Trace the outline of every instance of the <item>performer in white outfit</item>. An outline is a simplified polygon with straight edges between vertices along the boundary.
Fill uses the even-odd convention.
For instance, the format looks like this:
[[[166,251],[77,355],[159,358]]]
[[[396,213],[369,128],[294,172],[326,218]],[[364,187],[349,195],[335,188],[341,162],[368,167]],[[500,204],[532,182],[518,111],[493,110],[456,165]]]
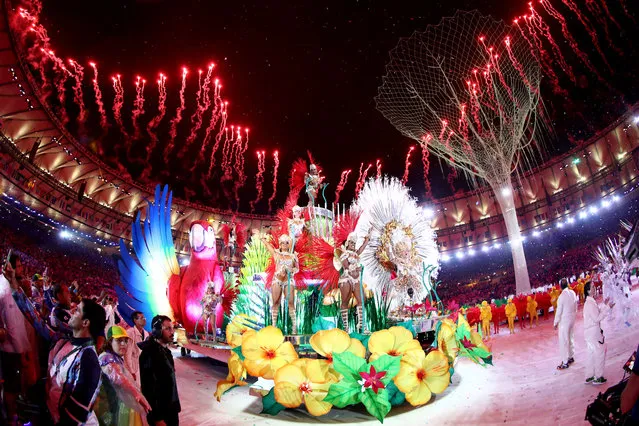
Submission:
[[[598,305],[592,296],[590,296],[591,288],[591,283],[587,282],[584,288],[584,292],[586,296],[583,313],[584,317],[584,333],[587,349],[586,372],[586,383],[598,384],[602,384],[607,381],[603,376],[604,370],[606,349],[604,335],[600,322],[608,316],[615,303],[611,303],[607,298],[604,303]]]
[[[564,369],[568,368],[570,364],[574,362],[574,327],[576,316],[578,302],[578,298],[574,291],[568,287],[568,283],[566,279],[562,279],[560,283],[562,291],[557,301],[557,309],[555,314],[554,325],[555,329],[558,329],[560,352],[562,360],[561,364],[556,369]]]

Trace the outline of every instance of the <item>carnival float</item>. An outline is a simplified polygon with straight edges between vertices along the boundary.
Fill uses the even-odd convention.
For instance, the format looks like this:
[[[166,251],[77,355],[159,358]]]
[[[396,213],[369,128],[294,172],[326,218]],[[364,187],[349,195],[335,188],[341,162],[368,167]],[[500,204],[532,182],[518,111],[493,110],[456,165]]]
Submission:
[[[228,377],[218,382],[215,396],[219,402],[230,388],[249,384],[248,376],[254,377],[250,392],[262,398],[264,413],[276,415],[279,411],[304,405],[310,414],[318,417],[334,409],[362,403],[370,414],[382,421],[395,404],[422,405],[449,386],[457,357],[463,356],[483,365],[492,364],[491,352],[463,314],[445,309],[436,292],[439,256],[433,231],[421,207],[398,179],[386,176],[366,181],[350,208],[342,205],[320,206],[317,198],[325,186],[320,168],[309,154],[310,164],[297,159],[289,178],[290,191],[285,205],[277,214],[277,225],[267,233],[246,229],[234,222],[221,226],[222,250],[218,250],[216,231],[207,223],[199,221],[190,224],[190,263],[180,268],[171,233],[171,191],[158,187],[143,222],[139,213],[133,224],[133,256],[122,242],[119,266],[123,287],[118,290],[122,312],[140,310],[148,317],[161,313],[171,316],[183,328],[178,344],[229,363]],[[242,253],[242,263],[239,271],[229,266],[235,253]],[[298,201],[303,189],[309,202],[302,207]]]

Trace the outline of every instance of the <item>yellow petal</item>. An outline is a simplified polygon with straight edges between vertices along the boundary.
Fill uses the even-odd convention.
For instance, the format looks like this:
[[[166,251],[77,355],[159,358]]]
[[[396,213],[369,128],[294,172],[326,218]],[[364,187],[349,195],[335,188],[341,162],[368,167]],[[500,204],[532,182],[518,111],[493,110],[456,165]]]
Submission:
[[[443,392],[449,386],[450,380],[450,373],[446,372],[445,374],[441,375],[427,375],[425,379],[427,385],[432,393],[438,394]]]
[[[244,367],[243,362],[240,360],[239,355],[234,352],[233,351],[228,363],[229,370],[229,374],[231,374],[236,382],[240,381],[242,379],[246,378],[246,371]]]
[[[412,391],[405,394],[407,400],[411,405],[416,406],[426,404],[430,400],[432,395],[430,390],[425,383],[421,382],[418,386],[415,387]]]
[[[418,340],[414,339],[411,339],[411,340],[404,343],[400,346],[395,348],[398,353],[403,355],[413,351],[423,351],[421,345]]]
[[[298,358],[292,362],[292,364],[301,368],[303,372],[304,371],[305,371],[307,361],[310,359],[306,358]]]
[[[371,334],[368,343],[368,347],[369,351],[373,354],[385,354],[391,351],[393,348],[395,340],[395,336],[388,330],[381,330]]]
[[[413,335],[409,330],[404,327],[398,326],[393,326],[387,330],[392,333],[395,339],[394,348],[398,348],[402,346],[412,340],[413,340]]]
[[[324,360],[308,360],[306,364],[306,368],[305,370],[306,376],[311,382],[316,383],[327,383],[328,379],[329,364]]]
[[[366,350],[365,346],[361,343],[361,341],[355,338],[351,338],[350,342],[350,346],[345,351],[350,352],[362,358],[366,358]]]
[[[279,382],[275,384],[274,391],[274,395],[277,402],[284,406],[288,408],[295,408],[300,406],[302,402],[302,394],[298,386],[294,385],[289,382]]]
[[[400,365],[400,370],[393,380],[399,390],[406,394],[413,391],[419,384],[419,381],[416,375],[417,370],[413,365],[406,363],[402,362]]]
[[[282,357],[286,362],[286,363],[290,363],[299,358],[299,357],[294,348],[291,342],[284,342],[277,348],[276,353],[276,358]]]
[[[292,364],[289,364],[278,369],[275,375],[274,380],[276,384],[282,382],[287,382],[292,384],[298,387],[307,380],[306,376],[301,368]]]
[[[275,349],[279,347],[282,343],[284,341],[284,337],[281,330],[276,327],[272,326],[268,326],[257,332],[257,343],[259,347],[264,348],[270,348]]]
[[[247,359],[256,359],[261,357],[263,351],[258,344],[257,333],[253,333],[248,335],[243,338],[242,345],[242,352],[243,356]]]
[[[268,379],[273,379],[274,371],[271,366],[271,363],[264,358],[250,359],[247,357],[244,362],[247,371],[251,376],[258,377],[262,377]]]
[[[309,342],[314,350],[319,354],[325,357],[331,356],[334,353],[341,353],[347,350],[350,344],[350,338],[345,331],[335,328],[336,329],[325,330],[321,330],[317,332],[311,337]]]
[[[314,416],[320,416],[328,413],[332,409],[332,404],[319,400],[315,397],[311,395],[304,395],[304,401],[307,409],[310,414]]]
[[[427,375],[427,379],[432,376],[443,376],[449,374],[449,366],[448,361],[446,357],[441,351],[437,350],[432,350],[426,357],[423,363],[423,367]]]
[[[404,363],[410,364],[413,368],[417,369],[422,368],[424,359],[425,359],[426,355],[423,349],[420,348],[419,350],[412,350],[403,355],[401,362]]]

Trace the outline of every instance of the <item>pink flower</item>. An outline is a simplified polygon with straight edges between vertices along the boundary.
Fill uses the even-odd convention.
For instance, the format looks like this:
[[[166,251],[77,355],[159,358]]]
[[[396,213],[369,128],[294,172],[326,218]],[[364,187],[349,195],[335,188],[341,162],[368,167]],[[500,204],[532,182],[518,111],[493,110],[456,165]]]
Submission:
[[[376,372],[375,368],[371,365],[369,373],[363,372],[358,373],[363,378],[357,382],[362,386],[361,392],[365,392],[366,388],[371,388],[377,394],[379,389],[384,389],[385,387],[384,383],[380,380],[386,375],[386,371]]]

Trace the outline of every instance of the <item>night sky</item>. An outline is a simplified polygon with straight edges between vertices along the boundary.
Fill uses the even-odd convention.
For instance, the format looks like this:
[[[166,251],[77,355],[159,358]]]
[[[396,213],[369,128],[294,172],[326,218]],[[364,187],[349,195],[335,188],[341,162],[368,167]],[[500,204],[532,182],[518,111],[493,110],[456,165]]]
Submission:
[[[380,157],[385,172],[402,177],[406,152],[412,142],[399,134],[375,108],[374,97],[381,82],[389,52],[399,39],[451,15],[458,9],[474,9],[509,21],[526,10],[526,1],[475,0],[367,2],[359,1],[266,1],[251,5],[242,2],[184,1],[67,0],[63,1],[43,0],[42,19],[59,56],[86,62],[90,59],[97,61],[100,67],[102,88],[109,109],[112,97],[108,76],[122,73],[128,109],[133,101],[135,76],[139,74],[154,82],[160,70],[168,75],[168,111],[164,123],[172,117],[176,106],[181,66],[186,65],[194,71],[212,61],[217,64],[217,74],[224,84],[223,96],[230,101],[229,123],[241,123],[252,129],[246,168],[248,179],[240,210],[248,211],[248,200],[253,198],[257,149],[281,150],[279,195],[280,202],[287,191],[285,176],[293,160],[310,149],[326,172],[331,199],[341,170],[351,168],[353,172],[341,200],[350,200],[360,162],[373,162]],[[621,88],[628,102],[637,100],[637,56],[630,40],[637,39],[637,26],[621,13],[616,0],[609,1],[611,10],[622,26],[621,32],[612,25],[614,41],[624,52],[624,58],[610,51],[609,59],[617,71],[614,75],[603,74],[614,89],[608,88],[577,66],[578,87],[565,82],[572,99],[544,98],[552,119],[551,154],[570,148],[568,134],[579,140],[613,120],[623,111]],[[185,195],[184,186],[195,190],[191,199],[224,208],[222,197],[204,200],[196,182],[180,174],[177,164],[169,181],[179,197]],[[436,160],[431,159],[431,180],[435,198],[450,195],[451,189],[446,181],[447,169],[441,170]],[[420,154],[414,156],[409,183],[415,196],[423,198],[424,188]],[[146,117],[154,116],[157,104],[157,92],[154,83],[146,88]],[[265,188],[266,199],[270,194],[272,157],[268,156]],[[591,47],[577,25],[574,33],[590,56]],[[191,78],[188,92],[192,106],[197,86],[196,78]],[[129,167],[134,177],[140,173],[139,165]],[[460,177],[455,184],[459,190],[467,187]]]

